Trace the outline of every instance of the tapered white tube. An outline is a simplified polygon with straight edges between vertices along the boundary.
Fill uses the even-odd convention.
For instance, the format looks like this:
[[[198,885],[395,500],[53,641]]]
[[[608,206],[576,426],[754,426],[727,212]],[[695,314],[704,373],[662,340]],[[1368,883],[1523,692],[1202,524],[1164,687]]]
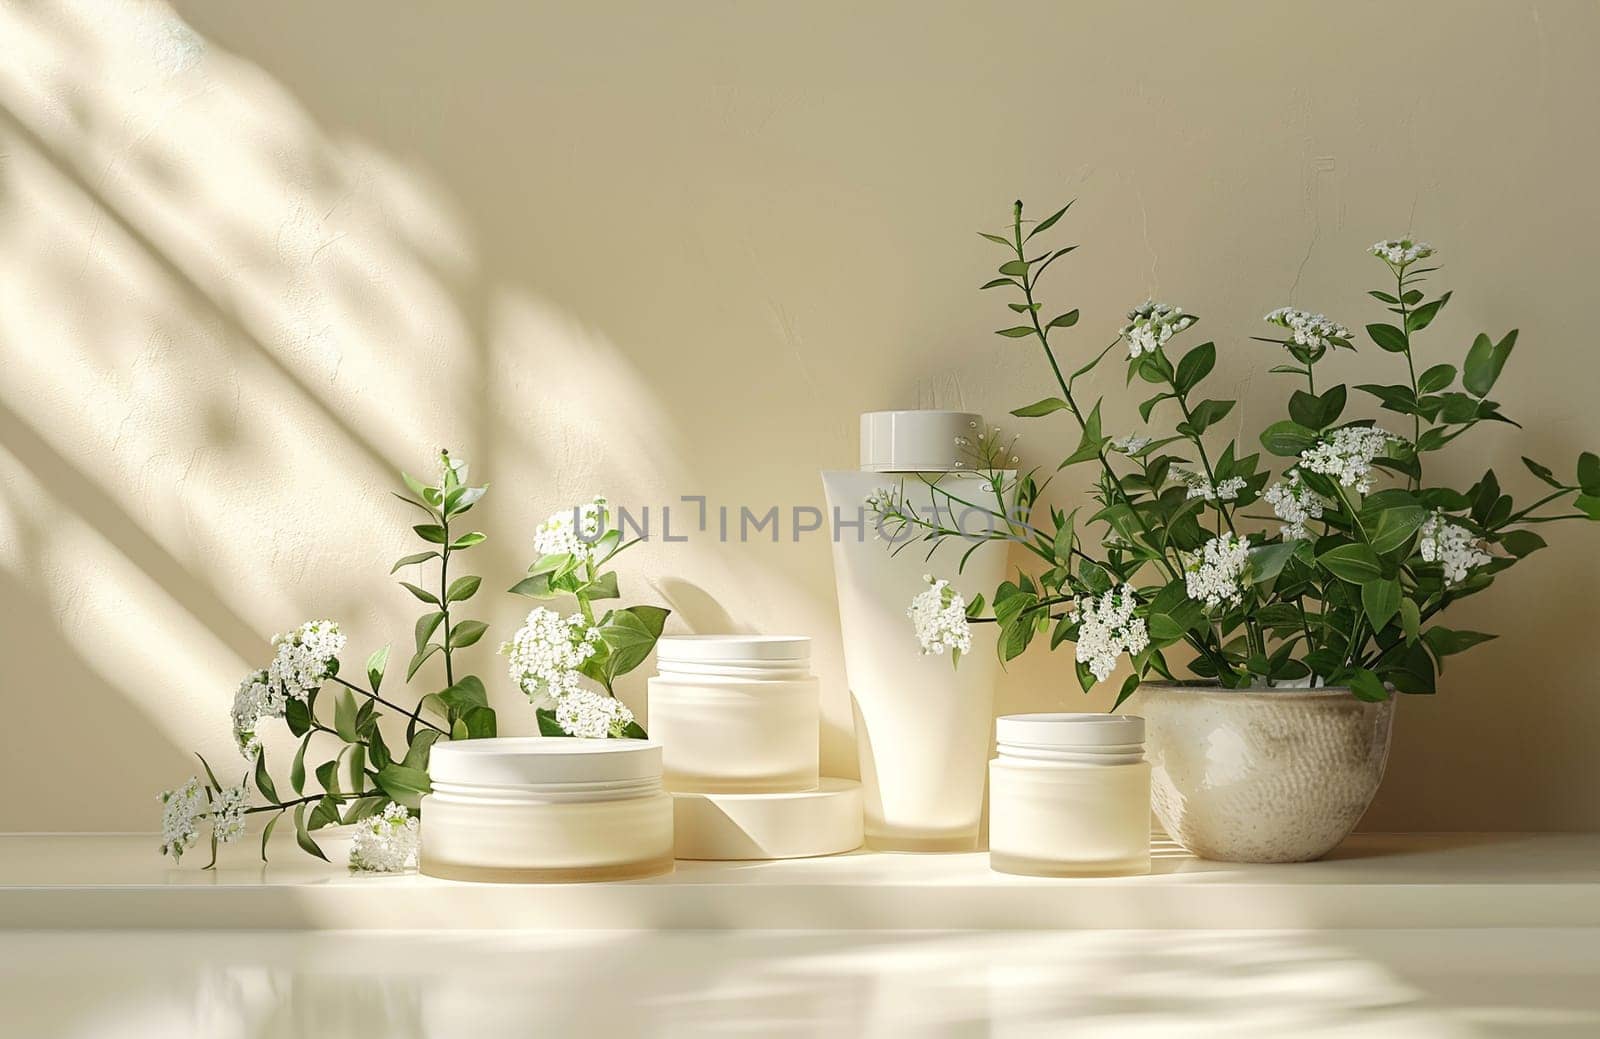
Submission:
[[[843,525],[834,540],[833,554],[847,675],[853,702],[869,846],[910,851],[956,851],[976,848],[993,717],[993,694],[998,665],[993,624],[974,625],[972,648],[954,668],[948,655],[923,656],[906,613],[912,598],[927,587],[923,574],[946,578],[968,600],[980,592],[988,598],[1004,576],[1008,543],[1002,539],[977,546],[958,574],[961,557],[974,543],[958,538],[943,545],[928,559],[928,544],[915,540],[896,553],[893,545],[877,538],[870,511],[863,530]],[[854,521],[873,492],[886,486],[901,489],[919,515],[961,520],[963,505],[951,516],[951,496],[1000,511],[988,479],[976,473],[932,470],[932,463],[955,464],[953,437],[943,437],[943,457],[911,449],[926,422],[911,424],[918,435],[886,452],[879,437],[868,444],[868,422],[886,413],[864,416],[863,460],[880,471],[822,473],[829,506],[845,524]],[[891,414],[929,417],[934,428],[967,428],[976,415],[925,412]],[[987,529],[987,521],[972,511],[961,526],[974,535]],[[902,463],[931,467],[910,472],[889,471]]]

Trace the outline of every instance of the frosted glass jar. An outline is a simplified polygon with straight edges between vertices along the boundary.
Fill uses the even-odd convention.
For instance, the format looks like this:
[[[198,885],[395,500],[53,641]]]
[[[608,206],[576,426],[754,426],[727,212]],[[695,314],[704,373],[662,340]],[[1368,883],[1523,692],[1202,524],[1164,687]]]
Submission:
[[[657,644],[657,674],[648,680],[649,722],[652,739],[662,745],[664,783],[672,791],[715,793],[789,792],[816,789],[819,777],[819,681],[810,671],[808,636],[749,635],[664,636]]]
[[[661,747],[654,741],[531,737],[457,741],[434,746],[430,761],[431,793],[423,797],[420,872],[434,877],[493,882],[532,882],[618,880],[669,872],[673,867],[673,804],[661,783]]]
[[[998,755],[990,764],[990,866],[998,872],[1053,877],[1134,875],[1150,871],[1150,765],[1144,758],[1144,721],[1139,717],[1065,713],[1003,716],[996,721]]]

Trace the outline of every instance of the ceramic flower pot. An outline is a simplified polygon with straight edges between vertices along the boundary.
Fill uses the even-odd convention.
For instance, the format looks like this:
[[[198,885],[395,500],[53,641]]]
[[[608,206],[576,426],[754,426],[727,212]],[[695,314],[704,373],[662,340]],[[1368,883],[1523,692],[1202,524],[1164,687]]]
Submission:
[[[1327,854],[1352,831],[1373,800],[1386,767],[1395,702],[1365,703],[1343,688],[1230,690],[1215,686],[1141,685],[1129,709],[1147,720],[1146,750],[1152,766],[1152,807],[1169,836],[1201,858],[1231,862],[1270,863],[1310,861]]]

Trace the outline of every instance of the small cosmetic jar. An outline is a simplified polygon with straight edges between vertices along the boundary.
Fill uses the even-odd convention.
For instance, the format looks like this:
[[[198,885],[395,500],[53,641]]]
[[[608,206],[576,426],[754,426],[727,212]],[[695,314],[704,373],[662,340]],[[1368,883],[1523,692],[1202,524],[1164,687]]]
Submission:
[[[662,755],[660,744],[649,740],[534,737],[452,741],[434,746],[429,767],[432,792],[422,798],[421,873],[440,878],[494,882],[562,882],[630,879],[668,872],[673,868],[673,803],[661,783]]]
[[[1144,756],[1144,721],[1140,717],[1093,714],[1058,713],[1002,716],[996,722],[998,756],[990,762],[990,857],[992,870],[1006,873],[1054,877],[1135,875],[1150,871],[1150,765]]]
[[[665,786],[672,791],[715,793],[758,793],[814,790],[819,782],[819,686],[810,668],[808,636],[729,635],[664,636],[657,644],[657,674],[648,680],[649,722],[652,739],[662,745]]]

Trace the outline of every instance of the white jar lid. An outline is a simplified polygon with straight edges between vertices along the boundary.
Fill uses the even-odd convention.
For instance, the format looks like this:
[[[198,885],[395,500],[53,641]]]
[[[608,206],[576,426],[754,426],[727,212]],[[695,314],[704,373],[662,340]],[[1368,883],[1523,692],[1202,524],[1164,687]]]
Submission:
[[[810,660],[810,636],[742,634],[665,635],[658,641],[656,649],[658,662],[697,662],[738,664],[772,661],[793,664]]]
[[[865,471],[886,472],[947,472],[961,470],[962,448],[955,443],[958,437],[971,438],[984,429],[982,416],[976,413],[936,410],[902,410],[864,413],[861,417],[860,450],[860,468]]]
[[[429,776],[435,785],[545,788],[558,785],[609,783],[629,784],[645,781],[658,781],[662,772],[662,752],[660,744],[648,740],[626,739],[594,739],[555,737],[510,737],[442,742],[433,747],[430,757]]]
[[[996,721],[997,742],[1002,744],[1046,748],[1077,749],[1138,747],[1143,744],[1145,730],[1144,719],[1138,716],[1083,713],[1038,713],[1001,716]]]

